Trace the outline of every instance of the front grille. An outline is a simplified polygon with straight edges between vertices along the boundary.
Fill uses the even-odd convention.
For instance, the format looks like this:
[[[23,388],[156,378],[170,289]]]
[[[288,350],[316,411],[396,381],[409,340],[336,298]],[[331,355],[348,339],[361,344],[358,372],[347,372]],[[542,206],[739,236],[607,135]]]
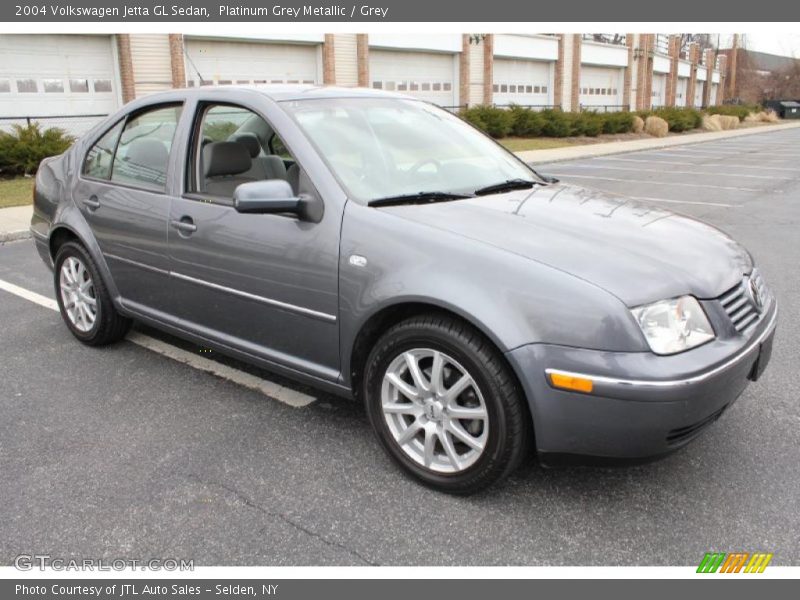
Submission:
[[[750,276],[744,278],[737,286],[726,292],[718,299],[737,332],[743,332],[750,327],[756,324],[762,311],[765,309],[768,296],[766,287],[762,277],[755,269]],[[763,302],[762,306],[756,306],[749,288],[751,279],[758,289]]]
[[[668,432],[666,439],[668,445],[676,445],[689,440],[695,436],[718,419],[726,409],[728,405],[724,406],[705,418],[693,424],[683,427],[674,429]]]

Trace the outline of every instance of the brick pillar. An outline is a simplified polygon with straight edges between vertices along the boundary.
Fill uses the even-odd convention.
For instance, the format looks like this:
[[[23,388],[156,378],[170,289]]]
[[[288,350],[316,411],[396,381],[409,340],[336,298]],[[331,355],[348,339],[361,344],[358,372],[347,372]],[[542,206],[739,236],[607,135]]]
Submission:
[[[322,48],[323,70],[323,85],[335,85],[336,81],[335,68],[334,41],[334,34],[325,34]]]
[[[357,34],[357,57],[358,85],[361,87],[370,87],[369,74],[369,53],[368,34]]]
[[[494,46],[494,34],[486,34],[484,39],[483,68],[483,104],[488,105],[493,104],[493,96],[494,92],[493,83]]]
[[[573,111],[580,111],[580,98],[579,94],[581,70],[581,57],[582,39],[580,34],[573,34],[573,48],[572,63],[570,87],[571,91],[571,107]]]
[[[670,71],[667,77],[667,85],[665,105],[669,107],[675,106],[676,102],[677,85],[680,53],[680,35],[671,35],[669,38],[669,47]]]
[[[469,106],[470,76],[470,34],[462,34],[462,45],[459,57],[459,78],[458,105],[463,106]]]
[[[173,89],[186,87],[186,78],[184,54],[183,34],[169,34],[169,46]]]
[[[635,34],[631,33],[626,33],[627,57],[627,65],[624,72],[623,95],[622,103],[625,107],[625,110],[630,110],[631,106],[631,101],[632,83],[634,63],[634,46],[633,48]]]
[[[726,54],[719,57],[720,66],[719,64],[720,80],[717,93],[716,104],[722,104],[723,100],[727,97],[726,92],[726,85],[728,69],[727,60],[728,60]],[[735,79],[735,75],[731,77]],[[733,67],[731,67],[732,72]]]
[[[563,99],[564,63],[564,56],[565,34],[557,34],[558,44],[558,53],[556,62],[554,66],[554,78],[553,103],[555,107],[561,107]]]
[[[711,86],[714,85],[714,67],[716,67],[717,58],[716,53],[713,48],[706,48],[703,52],[703,63],[706,68],[706,86],[703,90],[703,106],[708,106],[711,102]]]
[[[655,38],[655,34],[640,34],[639,39],[637,71],[637,87],[636,110],[650,110],[652,103],[653,56]]]
[[[689,43],[688,58],[691,64],[690,67],[690,75],[687,87],[687,98],[685,103],[687,107],[694,107],[695,94],[697,79],[697,71],[700,51],[699,50],[699,45],[695,42]]]
[[[720,68],[721,77],[725,77],[728,83],[727,96],[733,98],[737,97],[737,92],[736,88],[737,82],[738,56],[739,51],[738,46],[738,38],[735,38],[734,45],[729,54],[724,56],[730,57],[726,59],[727,65],[727,69]]]
[[[135,97],[135,93],[134,76],[129,34],[116,34],[119,68],[120,79],[122,99],[123,103],[131,102]]]

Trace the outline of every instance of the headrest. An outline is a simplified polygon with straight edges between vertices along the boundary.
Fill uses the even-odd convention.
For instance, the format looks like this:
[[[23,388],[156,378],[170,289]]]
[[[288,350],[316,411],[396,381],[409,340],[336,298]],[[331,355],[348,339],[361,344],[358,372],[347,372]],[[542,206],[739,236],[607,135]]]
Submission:
[[[252,165],[250,155],[246,147],[239,142],[224,141],[207,144],[202,148],[202,154],[205,177],[236,175],[248,171]]]
[[[128,162],[138,165],[157,169],[165,172],[169,154],[164,144],[160,140],[144,138],[131,142],[125,157]]]
[[[251,158],[257,157],[261,152],[261,145],[256,135],[249,132],[242,132],[232,136],[231,140],[242,144],[247,148]]]

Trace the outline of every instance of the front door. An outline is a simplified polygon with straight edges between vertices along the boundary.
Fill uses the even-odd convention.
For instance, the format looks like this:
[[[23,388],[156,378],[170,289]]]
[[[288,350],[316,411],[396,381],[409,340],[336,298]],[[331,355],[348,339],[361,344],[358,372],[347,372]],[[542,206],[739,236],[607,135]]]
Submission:
[[[321,221],[314,224],[288,215],[238,213],[233,207],[233,190],[241,183],[263,179],[290,178],[284,158],[271,153],[273,130],[255,111],[230,105],[202,104],[198,107],[193,147],[188,150],[189,192],[171,201],[168,238],[175,302],[174,312],[195,333],[281,365],[310,373],[327,380],[336,380],[339,372],[338,343],[338,258],[341,215],[327,208]],[[300,172],[297,193],[317,194],[307,177]]]

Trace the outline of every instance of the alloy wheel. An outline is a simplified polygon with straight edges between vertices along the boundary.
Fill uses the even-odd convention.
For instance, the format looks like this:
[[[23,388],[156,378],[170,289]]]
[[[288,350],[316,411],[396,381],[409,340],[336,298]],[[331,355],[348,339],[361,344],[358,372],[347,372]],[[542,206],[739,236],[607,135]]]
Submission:
[[[472,375],[454,359],[441,351],[427,348],[418,348],[405,351],[392,360],[383,377],[381,392],[381,408],[392,437],[405,454],[420,465],[437,473],[458,473],[472,466],[481,456],[486,446],[489,430],[489,416],[483,396]]]
[[[62,264],[59,275],[59,288],[63,307],[70,322],[79,332],[86,333],[91,331],[97,318],[98,306],[91,274],[82,261],[73,256],[68,256]]]

